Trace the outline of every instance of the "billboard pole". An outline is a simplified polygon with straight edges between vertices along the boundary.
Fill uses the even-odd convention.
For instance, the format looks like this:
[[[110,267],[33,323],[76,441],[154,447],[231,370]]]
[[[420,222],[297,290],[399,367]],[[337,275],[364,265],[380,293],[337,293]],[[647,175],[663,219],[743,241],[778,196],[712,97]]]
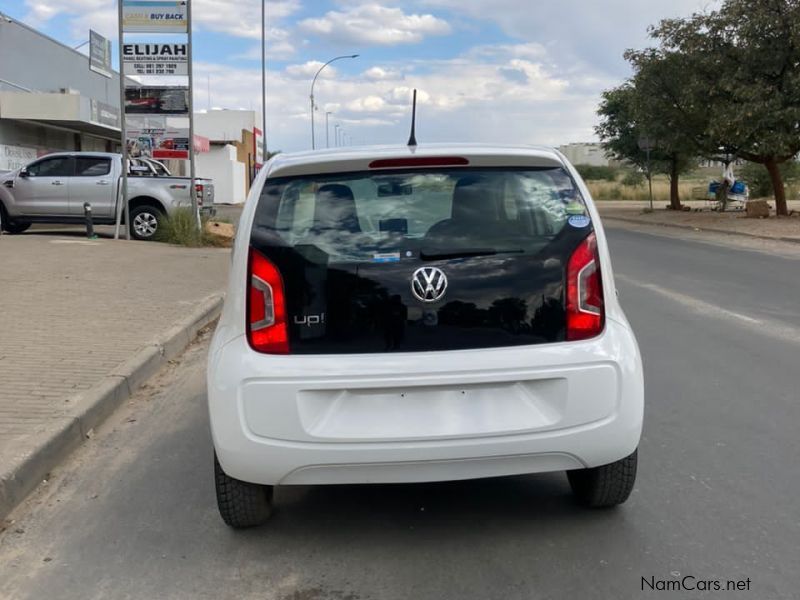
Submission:
[[[187,0],[187,22],[188,48],[188,80],[189,92],[188,96],[189,124],[189,149],[190,171],[190,195],[192,203],[192,209],[198,231],[201,227],[201,224],[196,189],[196,172],[194,138],[194,99],[193,76],[193,39],[192,0]]]
[[[125,82],[123,56],[123,40],[124,36],[123,25],[123,0],[118,0],[118,45],[119,67],[121,147],[122,161],[122,169],[120,186],[118,190],[118,202],[116,206],[116,226],[114,239],[119,239],[121,216],[123,211],[125,216],[125,239],[130,241],[130,230],[131,226],[129,205],[127,200],[128,158],[125,104]]]

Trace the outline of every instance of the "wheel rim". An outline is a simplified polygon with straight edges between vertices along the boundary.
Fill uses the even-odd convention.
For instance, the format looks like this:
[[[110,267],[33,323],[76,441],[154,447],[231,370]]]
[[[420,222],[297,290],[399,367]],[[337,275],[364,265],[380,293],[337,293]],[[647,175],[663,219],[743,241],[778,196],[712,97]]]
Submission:
[[[141,237],[149,237],[155,234],[158,227],[158,222],[156,217],[153,213],[143,212],[138,214],[137,214],[133,221],[134,232]]]

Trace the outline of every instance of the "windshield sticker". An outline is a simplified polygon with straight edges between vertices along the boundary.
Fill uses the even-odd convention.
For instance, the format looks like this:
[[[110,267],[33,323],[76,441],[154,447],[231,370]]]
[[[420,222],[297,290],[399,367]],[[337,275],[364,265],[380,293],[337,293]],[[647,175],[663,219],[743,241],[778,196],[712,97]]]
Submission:
[[[373,262],[378,263],[400,262],[400,252],[399,252],[375,253],[373,255]]]
[[[576,228],[584,228],[588,226],[591,222],[588,216],[582,215],[575,215],[568,218],[568,224]]]

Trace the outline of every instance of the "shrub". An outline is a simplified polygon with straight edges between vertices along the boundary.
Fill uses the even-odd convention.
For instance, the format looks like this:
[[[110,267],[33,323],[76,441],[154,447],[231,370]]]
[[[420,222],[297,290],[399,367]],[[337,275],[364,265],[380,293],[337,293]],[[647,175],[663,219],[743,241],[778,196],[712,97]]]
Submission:
[[[198,230],[195,218],[190,208],[177,209],[169,218],[164,220],[156,233],[155,239],[161,242],[191,247],[214,246],[225,246],[219,238],[206,232],[204,225]]]
[[[738,170],[737,178],[743,181],[749,186],[751,198],[768,197],[773,196],[774,192],[771,180],[768,172],[765,166],[757,163],[747,162],[743,167]],[[788,197],[792,197],[795,185],[800,183],[800,164],[792,160],[785,162],[780,165],[780,169]]]
[[[617,169],[611,167],[605,166],[583,165],[579,164],[574,166],[584,180],[588,181],[592,180],[597,181],[615,181],[618,171]]]
[[[623,186],[636,187],[643,185],[646,181],[645,174],[638,170],[632,170],[627,171],[624,176],[621,182]]]

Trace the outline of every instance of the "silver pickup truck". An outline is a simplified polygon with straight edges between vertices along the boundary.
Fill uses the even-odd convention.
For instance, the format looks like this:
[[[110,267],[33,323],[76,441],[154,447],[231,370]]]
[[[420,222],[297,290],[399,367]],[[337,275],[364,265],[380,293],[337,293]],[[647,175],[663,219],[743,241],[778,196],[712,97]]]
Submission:
[[[122,170],[121,154],[89,152],[47,154],[20,169],[0,175],[0,226],[4,231],[14,234],[23,232],[33,223],[84,223],[84,202],[91,205],[94,222],[98,224],[114,224]],[[141,240],[152,238],[163,221],[177,209],[191,206],[190,190],[191,180],[187,177],[172,177],[160,162],[134,158],[129,167],[127,198],[130,206],[131,236]],[[196,179],[195,184],[201,212],[213,212],[214,185],[209,179]]]

